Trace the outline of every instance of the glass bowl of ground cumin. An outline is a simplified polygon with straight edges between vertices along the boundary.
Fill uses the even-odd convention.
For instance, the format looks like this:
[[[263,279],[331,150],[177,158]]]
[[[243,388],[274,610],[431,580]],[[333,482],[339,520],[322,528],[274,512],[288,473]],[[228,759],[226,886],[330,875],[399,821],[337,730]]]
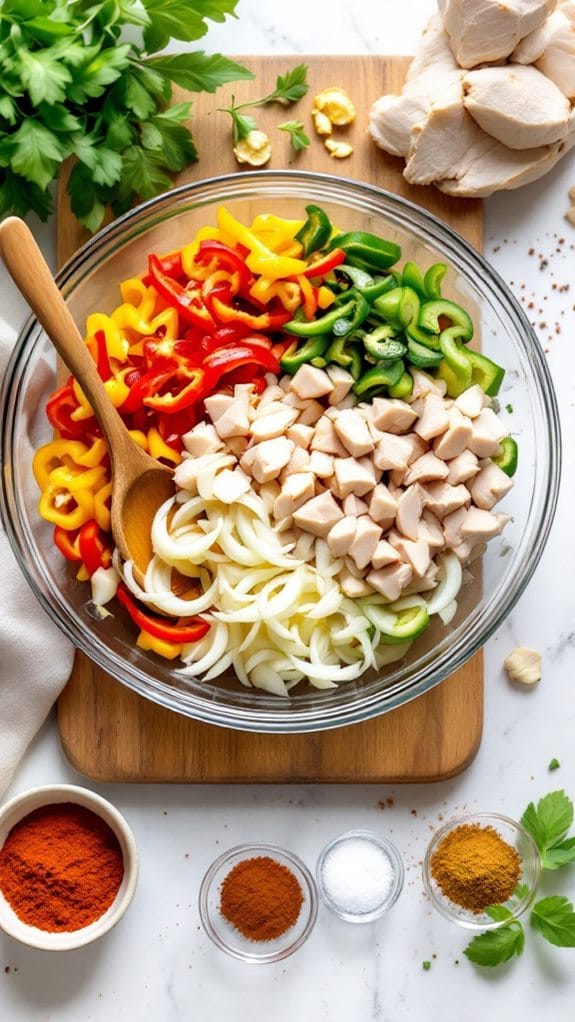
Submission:
[[[301,947],[311,933],[317,917],[318,899],[315,881],[306,865],[291,851],[273,844],[241,844],[222,854],[207,871],[202,882],[199,897],[199,912],[205,931],[217,947],[234,957],[250,964],[262,964],[276,962],[287,957]]]
[[[38,787],[17,796],[0,808],[0,928],[20,942],[41,950],[64,951],[76,949],[101,937],[116,925],[130,904],[136,887],[138,871],[138,855],[134,836],[125,819],[111,803],[88,789],[72,785]]]
[[[477,813],[456,817],[435,833],[427,849],[423,865],[424,886],[433,905],[445,917],[469,929],[486,930],[496,929],[518,918],[532,903],[541,877],[541,858],[534,840],[520,823],[500,814]]]

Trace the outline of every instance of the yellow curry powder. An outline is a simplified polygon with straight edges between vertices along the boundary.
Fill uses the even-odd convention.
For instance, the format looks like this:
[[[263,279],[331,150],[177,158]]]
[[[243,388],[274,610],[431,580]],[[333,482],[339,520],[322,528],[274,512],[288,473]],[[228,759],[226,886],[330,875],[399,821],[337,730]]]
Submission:
[[[464,909],[479,913],[490,905],[503,903],[511,896],[520,878],[522,861],[516,850],[504,840],[493,827],[472,823],[458,826],[441,840],[431,858],[430,867],[431,875],[447,898]]]

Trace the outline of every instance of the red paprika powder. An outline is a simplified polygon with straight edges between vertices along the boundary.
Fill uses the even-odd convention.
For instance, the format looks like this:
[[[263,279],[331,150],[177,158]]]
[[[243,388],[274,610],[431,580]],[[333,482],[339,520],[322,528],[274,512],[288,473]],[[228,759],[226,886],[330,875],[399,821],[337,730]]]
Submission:
[[[117,838],[107,823],[95,813],[74,803],[64,802],[38,808],[23,818],[11,829],[0,852],[0,890],[19,918],[29,925],[51,932],[73,931],[83,928],[102,916],[114,900],[124,875],[123,855]]]
[[[286,867],[268,856],[259,856],[239,862],[225,878],[221,886],[220,899],[220,912],[246,938],[255,941],[267,941],[275,939],[292,927],[298,919],[304,899],[301,887],[295,875]]]

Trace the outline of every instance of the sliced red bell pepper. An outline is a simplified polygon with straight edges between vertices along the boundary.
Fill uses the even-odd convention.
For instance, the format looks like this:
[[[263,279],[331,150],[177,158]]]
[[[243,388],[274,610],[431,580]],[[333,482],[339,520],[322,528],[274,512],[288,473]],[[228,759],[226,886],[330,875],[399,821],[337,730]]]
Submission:
[[[304,277],[311,279],[324,276],[332,270],[343,263],[346,257],[344,250],[340,248],[334,248],[332,251],[307,267],[303,274]]]
[[[300,287],[303,298],[303,309],[305,317],[308,321],[314,318],[318,306],[317,291],[306,276],[302,275],[298,275],[297,280]]]
[[[219,349],[206,356],[203,366],[210,371],[211,377],[210,391],[216,385],[223,375],[244,365],[249,364],[262,368],[267,372],[279,374],[280,370],[279,363],[277,359],[269,349],[256,345],[251,345],[246,342],[240,342],[232,347]]]
[[[89,343],[88,345],[97,367],[98,373],[103,381],[109,380],[112,375],[106,343],[106,340],[104,331],[96,331],[93,338],[94,344]]]
[[[72,419],[72,413],[78,409],[79,405],[72,388],[72,376],[68,381],[51,395],[46,404],[46,414],[53,428],[58,431],[64,439],[76,439],[83,438],[86,432],[93,430],[96,424],[95,416],[79,421]]]
[[[157,257],[161,267],[163,274],[178,282],[183,282],[186,278],[181,261],[181,252],[180,251],[161,257]],[[154,283],[151,274],[148,272],[142,276],[142,281],[146,287]]]
[[[174,308],[185,322],[198,327],[208,329],[214,327],[214,321],[209,311],[200,299],[201,291],[196,287],[184,287],[178,282],[164,273],[160,261],[154,254],[148,256],[149,270],[153,286],[170,307]]]
[[[143,399],[143,404],[153,410],[168,413],[180,412],[198,401],[208,393],[211,381],[202,368],[192,367],[185,370],[177,368],[163,378],[160,385],[154,387]],[[169,383],[173,384],[171,389],[163,391],[161,388]]]
[[[180,412],[157,412],[157,427],[161,437],[167,445],[180,452],[184,446],[182,438],[199,420],[199,404],[191,404]]]
[[[211,301],[211,307],[214,315],[220,323],[244,324],[255,330],[278,330],[292,318],[292,314],[282,308],[281,311],[270,311],[259,314],[253,314],[230,305],[220,299],[217,295],[213,295]]]
[[[53,534],[54,544],[63,556],[69,561],[74,562],[78,562],[82,560],[79,544],[79,530],[68,531],[61,526],[55,526]]]
[[[247,266],[244,258],[236,251],[224,243],[213,240],[201,241],[195,261],[199,262],[208,261],[215,258],[221,267],[239,275],[239,290],[247,290],[253,282],[253,275]]]
[[[141,629],[147,632],[154,637],[168,642],[179,643],[190,643],[198,641],[206,635],[210,627],[209,623],[198,617],[178,618],[174,624],[167,618],[163,618],[152,615],[142,609],[131,595],[124,584],[120,582],[116,595],[119,602],[124,606],[134,623]]]
[[[221,347],[225,347],[242,340],[252,332],[250,327],[244,324],[232,324],[234,325],[221,326],[212,333],[208,335],[204,335],[200,342],[200,346],[202,354],[202,360],[205,355]]]
[[[175,370],[173,368],[150,369],[142,374],[141,370],[134,370],[134,378],[130,372],[124,379],[130,388],[129,393],[118,410],[121,416],[125,416],[134,413],[143,406],[146,397],[156,392],[173,377]]]
[[[226,374],[225,383],[226,387],[232,388],[237,384],[249,384],[253,385],[257,394],[263,393],[267,385],[265,378],[261,374],[261,370],[254,368],[252,364],[246,364],[235,369]]]
[[[93,519],[86,522],[81,528],[79,534],[79,547],[81,559],[91,577],[99,567],[109,567],[112,560],[112,549],[105,534],[94,518]]]

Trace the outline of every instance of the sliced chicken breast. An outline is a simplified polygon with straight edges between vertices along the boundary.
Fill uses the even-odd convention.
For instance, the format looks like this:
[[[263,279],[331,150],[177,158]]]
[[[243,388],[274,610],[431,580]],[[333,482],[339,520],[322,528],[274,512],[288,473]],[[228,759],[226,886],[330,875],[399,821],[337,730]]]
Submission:
[[[546,20],[542,26],[523,40],[513,53],[512,60],[522,64],[534,64],[548,78],[572,101],[575,97],[575,0],[565,0]]]
[[[501,67],[486,67],[467,73],[463,79],[464,106],[479,126],[490,135],[514,150],[529,149],[551,144],[564,138],[568,130],[571,108],[568,99],[552,81],[534,67],[517,64],[509,64]]]
[[[451,47],[459,65],[464,68],[471,68],[483,63],[498,61],[509,56],[521,40],[541,26],[556,6],[556,0],[508,0],[504,3],[499,0],[439,0],[438,5],[445,27],[450,39]]]

